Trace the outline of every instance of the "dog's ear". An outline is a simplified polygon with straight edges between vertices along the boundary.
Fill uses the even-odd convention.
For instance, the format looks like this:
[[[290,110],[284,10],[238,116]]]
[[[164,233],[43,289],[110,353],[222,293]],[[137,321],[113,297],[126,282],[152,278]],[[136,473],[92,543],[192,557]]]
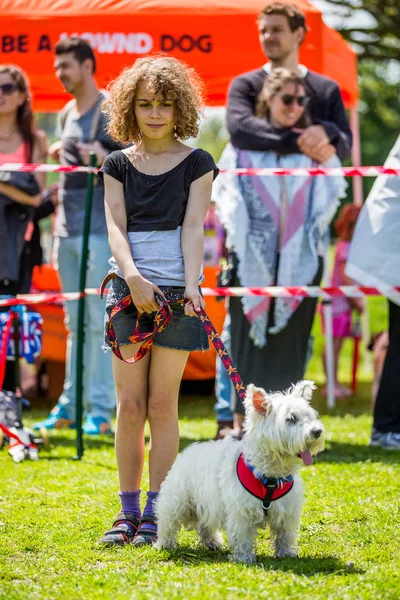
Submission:
[[[311,400],[313,392],[316,388],[316,386],[314,382],[310,380],[302,380],[296,384],[293,388],[291,392],[295,395],[299,396],[308,401]]]
[[[253,396],[253,406],[257,413],[262,414],[266,414],[266,399],[262,392],[260,391],[256,391]]]
[[[258,415],[266,416],[270,412],[270,408],[269,400],[268,396],[263,388],[259,388],[251,384],[247,387],[246,394],[246,399],[248,399],[248,407],[250,404]]]

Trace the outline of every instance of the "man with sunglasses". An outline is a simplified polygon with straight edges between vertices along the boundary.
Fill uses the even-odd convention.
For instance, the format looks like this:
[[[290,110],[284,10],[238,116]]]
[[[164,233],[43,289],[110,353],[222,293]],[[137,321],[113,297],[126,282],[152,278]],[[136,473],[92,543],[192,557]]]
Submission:
[[[274,3],[265,7],[258,16],[259,39],[265,54],[269,60],[267,64],[258,69],[242,75],[233,80],[230,88],[227,111],[227,122],[232,144],[238,148],[246,150],[274,151],[282,154],[303,153],[320,163],[324,163],[336,152],[341,162],[349,157],[352,143],[352,135],[344,108],[339,88],[333,80],[308,70],[305,66],[298,63],[299,48],[304,39],[307,29],[304,16],[294,5]],[[267,120],[261,120],[255,116],[257,98],[269,73],[278,66],[297,72],[303,77],[308,94],[308,111],[313,123],[302,132],[275,129]],[[295,98],[286,98],[287,105],[295,102]],[[298,104],[307,100],[297,99]]]

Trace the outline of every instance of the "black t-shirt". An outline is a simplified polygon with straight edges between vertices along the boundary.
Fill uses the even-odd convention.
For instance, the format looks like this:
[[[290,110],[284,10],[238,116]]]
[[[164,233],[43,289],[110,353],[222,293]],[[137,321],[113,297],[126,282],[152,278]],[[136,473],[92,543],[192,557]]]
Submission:
[[[157,175],[144,174],[136,169],[124,152],[118,150],[107,156],[99,173],[99,177],[103,178],[103,172],[122,183],[125,197],[127,220],[127,232],[174,230],[183,223],[187,205],[191,183],[213,170],[215,179],[219,172],[214,160],[209,153],[201,149],[194,149],[183,161],[167,172]]]

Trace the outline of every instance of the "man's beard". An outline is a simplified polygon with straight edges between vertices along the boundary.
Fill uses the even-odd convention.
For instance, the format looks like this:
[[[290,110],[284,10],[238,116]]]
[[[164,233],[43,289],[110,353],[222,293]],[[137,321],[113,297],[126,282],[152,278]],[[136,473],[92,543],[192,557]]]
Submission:
[[[264,45],[264,51],[266,55],[270,61],[278,62],[282,62],[290,55],[290,51],[286,50],[284,50],[279,46],[281,45],[275,45],[273,46],[268,48]]]

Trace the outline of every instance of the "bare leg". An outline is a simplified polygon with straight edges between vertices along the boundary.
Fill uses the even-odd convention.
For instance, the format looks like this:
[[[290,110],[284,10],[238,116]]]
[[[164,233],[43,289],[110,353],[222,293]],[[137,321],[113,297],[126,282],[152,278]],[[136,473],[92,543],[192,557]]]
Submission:
[[[333,340],[333,348],[334,370],[334,380],[335,396],[340,397],[347,394],[347,388],[339,383],[338,378],[338,372],[339,358],[341,349],[343,342],[343,338],[338,338],[334,337]],[[324,367],[326,375],[327,373],[325,347],[324,349],[323,354]]]
[[[338,372],[339,358],[341,348],[343,343],[343,339],[341,338],[334,338],[333,340],[334,362],[334,380],[335,386],[339,386],[338,376]]]
[[[177,455],[179,444],[178,405],[178,397],[181,380],[189,352],[154,346],[151,352],[151,360],[149,376],[148,409],[148,417],[151,435],[151,441],[149,455],[150,491],[159,491],[161,485],[172,465]]]
[[[148,379],[150,360],[150,352],[143,359],[133,364],[127,364],[113,355],[113,371],[117,395],[117,413],[115,439],[116,456],[120,486],[120,490],[124,492],[134,491],[140,488],[144,458],[144,428],[147,412]],[[121,347],[121,352],[125,359],[135,354],[140,344]]]
[[[387,351],[387,349],[389,342],[389,337],[388,332],[383,332],[378,338],[375,343],[373,347],[374,381],[373,379],[372,394],[372,400],[371,404],[372,412],[374,412],[376,399],[379,388],[382,373]]]

